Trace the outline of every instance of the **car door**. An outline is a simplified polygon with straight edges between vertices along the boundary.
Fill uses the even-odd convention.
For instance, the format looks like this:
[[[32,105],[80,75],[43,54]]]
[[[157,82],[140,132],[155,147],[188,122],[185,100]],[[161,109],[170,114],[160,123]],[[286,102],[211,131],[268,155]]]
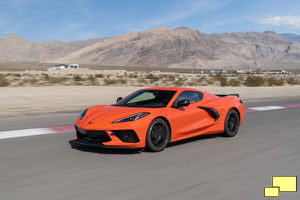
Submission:
[[[200,105],[204,95],[200,92],[194,91],[182,91],[178,96],[174,102],[175,107],[172,108],[168,114],[168,118],[170,122],[172,130],[172,141],[181,139],[201,134],[202,128],[210,125],[214,123],[214,122],[208,115],[207,111],[206,111],[197,107]],[[181,100],[190,100],[190,105],[176,108],[177,103]]]

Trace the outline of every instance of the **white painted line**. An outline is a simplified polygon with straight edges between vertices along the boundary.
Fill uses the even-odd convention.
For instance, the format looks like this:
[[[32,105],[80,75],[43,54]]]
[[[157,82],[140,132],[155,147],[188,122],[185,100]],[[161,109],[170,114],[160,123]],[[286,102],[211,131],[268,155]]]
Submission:
[[[16,130],[6,131],[0,132],[0,139],[15,138],[19,137],[32,136],[41,135],[58,133],[74,131],[74,126],[72,125],[61,125],[63,126],[59,126],[40,128],[26,129]]]
[[[252,107],[248,109],[250,109],[260,111],[275,110],[281,109],[285,109],[285,107],[279,106],[266,106],[262,107]]]
[[[19,137],[31,136],[40,135],[50,134],[54,131],[48,128],[36,128],[34,129],[28,129],[18,130],[6,131],[0,132],[0,139],[14,138]]]

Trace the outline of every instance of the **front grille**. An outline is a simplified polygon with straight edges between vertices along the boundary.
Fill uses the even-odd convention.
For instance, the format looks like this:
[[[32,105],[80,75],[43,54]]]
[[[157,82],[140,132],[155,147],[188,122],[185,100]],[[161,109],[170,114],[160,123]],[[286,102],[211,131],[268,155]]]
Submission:
[[[107,133],[106,131],[100,130],[85,130],[81,128],[77,127],[75,127],[77,136],[79,139],[92,140],[100,142],[107,142],[111,141],[111,139]]]
[[[135,130],[115,130],[113,131],[112,131],[114,135],[118,137],[122,142],[132,143],[136,143],[139,142],[139,139],[134,131]]]

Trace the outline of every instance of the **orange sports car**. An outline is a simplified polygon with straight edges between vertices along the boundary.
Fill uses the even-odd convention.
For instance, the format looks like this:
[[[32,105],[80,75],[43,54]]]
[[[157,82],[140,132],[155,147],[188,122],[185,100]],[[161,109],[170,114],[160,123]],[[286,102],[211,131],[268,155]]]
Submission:
[[[154,87],[136,91],[123,99],[119,97],[114,105],[99,105],[85,109],[77,119],[75,124],[76,136],[72,142],[83,145],[116,148],[145,148],[150,151],[161,151],[171,142],[201,135],[223,133],[225,136],[232,137],[238,133],[239,127],[242,123],[244,118],[244,108],[238,94],[220,95],[216,95],[193,89],[177,87]]]

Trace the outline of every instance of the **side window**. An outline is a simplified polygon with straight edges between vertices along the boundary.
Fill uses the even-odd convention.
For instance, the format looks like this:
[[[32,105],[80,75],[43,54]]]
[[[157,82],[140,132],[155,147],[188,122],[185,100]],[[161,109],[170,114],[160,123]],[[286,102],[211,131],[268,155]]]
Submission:
[[[191,91],[185,91],[181,93],[180,94],[174,102],[174,105],[178,105],[176,104],[181,100],[188,100],[191,102],[189,103],[194,103],[199,101],[203,98],[203,94],[199,92]]]

